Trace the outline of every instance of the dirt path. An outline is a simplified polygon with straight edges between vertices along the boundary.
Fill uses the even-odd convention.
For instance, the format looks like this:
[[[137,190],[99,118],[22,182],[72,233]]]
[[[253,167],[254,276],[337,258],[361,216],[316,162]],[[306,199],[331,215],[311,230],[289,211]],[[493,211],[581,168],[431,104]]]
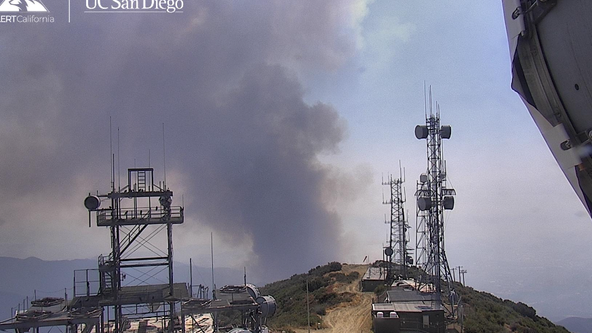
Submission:
[[[360,279],[366,271],[368,265],[343,265],[342,272],[346,274],[356,271],[360,274],[360,278],[350,284],[342,284],[335,289],[336,292],[349,292],[354,294],[354,298],[352,302],[332,309],[327,310],[327,314],[323,318],[323,323],[327,328],[316,330],[311,329],[311,332],[334,333],[367,333],[371,332],[371,318],[370,313],[372,300],[374,293],[362,293],[358,288]],[[296,329],[296,333],[308,333],[307,329]]]

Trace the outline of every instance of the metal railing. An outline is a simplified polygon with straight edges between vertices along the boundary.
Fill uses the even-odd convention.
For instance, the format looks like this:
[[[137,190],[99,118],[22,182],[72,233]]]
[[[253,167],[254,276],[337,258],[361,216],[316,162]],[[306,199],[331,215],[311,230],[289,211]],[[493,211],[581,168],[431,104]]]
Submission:
[[[172,222],[173,223],[182,223],[184,215],[184,208],[179,206],[173,206],[170,210],[160,209],[155,207],[120,208],[118,212],[111,209],[101,210],[97,211],[97,225],[110,225],[111,223],[122,224],[134,224],[143,223],[152,224]]]

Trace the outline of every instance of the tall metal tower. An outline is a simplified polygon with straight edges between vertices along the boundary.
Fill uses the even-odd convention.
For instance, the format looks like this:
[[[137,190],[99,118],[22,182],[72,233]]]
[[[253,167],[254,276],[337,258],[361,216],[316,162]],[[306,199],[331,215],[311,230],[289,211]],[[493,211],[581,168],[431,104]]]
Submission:
[[[155,184],[153,168],[129,168],[127,175],[128,184],[122,188],[116,188],[112,180],[112,190],[108,194],[90,195],[83,201],[87,210],[96,212],[96,225],[110,228],[111,253],[98,259],[99,290],[98,295],[102,297],[102,305],[113,308],[115,333],[125,330],[124,316],[137,317],[157,312],[167,302],[169,308],[165,315],[172,322],[175,312],[176,291],[173,281],[173,248],[172,229],[174,224],[181,224],[184,220],[184,208],[179,206],[172,206],[173,192],[166,187],[166,183]],[[109,202],[109,206],[101,209],[101,201]],[[147,309],[143,307],[138,307],[137,303],[149,305]],[[155,281],[165,282],[155,285]],[[169,324],[169,329],[173,330],[173,325]],[[157,235],[165,235],[159,239]],[[142,308],[143,313],[138,312]]]
[[[430,97],[429,114],[426,114],[426,124],[416,126],[415,133],[417,139],[426,139],[428,164],[426,173],[420,176],[415,195],[417,199],[416,239],[417,251],[417,263],[424,271],[426,275],[422,279],[424,284],[433,286],[439,300],[441,299],[442,289],[442,281],[446,282],[448,296],[453,306],[456,301],[452,284],[453,280],[445,252],[444,231],[444,211],[453,209],[455,190],[446,186],[446,165],[442,155],[442,139],[449,139],[451,135],[451,127],[446,125],[440,125],[440,115],[439,108],[436,104],[436,113],[434,114],[432,108],[431,95]]]
[[[392,281],[395,273],[395,267],[398,274],[406,279],[407,275],[407,267],[410,257],[408,254],[409,251],[407,247],[408,241],[407,231],[409,228],[405,214],[404,208],[405,196],[403,189],[404,178],[401,171],[399,178],[395,178],[391,175],[388,176],[388,180],[381,183],[389,187],[390,191],[390,199],[385,201],[383,199],[383,204],[390,204],[390,219],[384,222],[390,225],[389,231],[389,244],[384,250],[389,262],[387,270],[387,281]]]

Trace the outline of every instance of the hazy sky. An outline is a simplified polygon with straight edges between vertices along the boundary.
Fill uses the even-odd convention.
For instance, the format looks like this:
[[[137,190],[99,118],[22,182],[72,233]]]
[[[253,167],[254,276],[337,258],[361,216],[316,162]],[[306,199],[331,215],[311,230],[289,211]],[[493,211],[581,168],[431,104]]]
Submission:
[[[110,190],[109,122],[119,129],[120,169],[151,164],[162,179],[162,127],[165,123],[167,182],[175,194],[175,202],[186,204],[186,223],[175,228],[175,259],[209,264],[210,232],[214,233],[217,266],[247,267],[260,282],[284,278],[332,260],[360,263],[365,256],[378,260],[388,232],[383,217],[390,211],[381,202],[388,189],[381,185],[381,177],[397,172],[399,159],[406,170],[407,207],[415,235],[414,192],[416,179],[426,168],[425,142],[414,139],[414,125],[424,123],[424,82],[431,86],[442,111],[441,122],[452,126],[452,138],[443,144],[450,184],[457,190],[456,208],[446,216],[446,249],[451,266],[464,266],[467,284],[503,297],[527,302],[554,320],[569,315],[590,316],[592,222],[559,169],[519,97],[510,88],[510,64],[501,1],[407,1],[365,0],[303,1],[185,0],[182,14],[84,13],[85,2],[71,3],[69,24],[66,0],[44,0],[54,23],[0,23],[0,255],[49,259],[93,258],[109,252],[108,230],[89,227],[82,201],[89,192]]]

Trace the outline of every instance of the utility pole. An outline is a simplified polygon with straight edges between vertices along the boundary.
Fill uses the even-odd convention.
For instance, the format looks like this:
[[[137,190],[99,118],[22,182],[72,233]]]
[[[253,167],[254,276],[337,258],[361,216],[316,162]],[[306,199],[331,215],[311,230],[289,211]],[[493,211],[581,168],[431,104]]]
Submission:
[[[465,273],[467,273],[467,270],[460,270],[460,267],[459,269],[459,280],[460,278],[460,274],[462,274],[462,282],[463,286],[466,286],[465,279]]]
[[[307,314],[308,333],[310,333],[310,316],[309,299],[309,291],[308,278],[307,276],[306,283],[306,296]]]
[[[461,273],[460,273],[463,267],[464,266],[458,266],[454,268],[452,268],[453,274],[453,280],[456,281],[454,277],[454,271],[456,270],[458,273],[458,278],[459,278],[458,282],[461,283],[462,283],[461,277]]]

